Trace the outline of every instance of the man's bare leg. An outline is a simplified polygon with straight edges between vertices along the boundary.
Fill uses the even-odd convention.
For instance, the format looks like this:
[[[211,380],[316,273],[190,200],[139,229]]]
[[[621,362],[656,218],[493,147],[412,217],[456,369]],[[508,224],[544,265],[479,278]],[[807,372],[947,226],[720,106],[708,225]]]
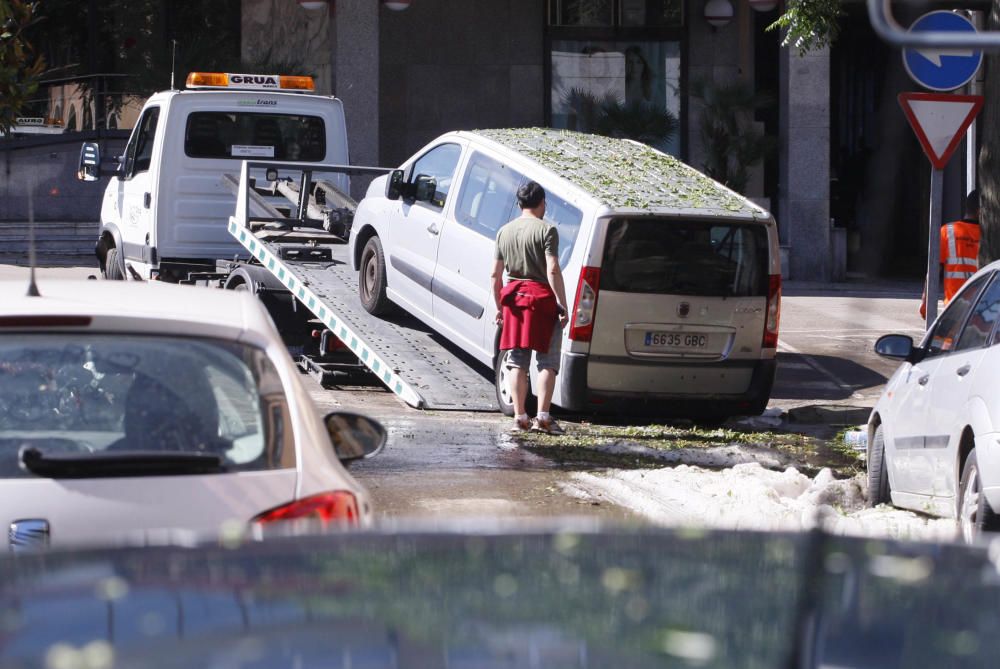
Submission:
[[[546,368],[541,371],[538,376],[539,384],[539,402],[538,411],[544,413],[549,413],[551,402],[554,392],[554,388],[557,374],[554,370]]]
[[[514,407],[515,416],[521,416],[527,414],[526,402],[529,384],[528,377],[528,371],[525,369],[515,368],[510,370],[509,380],[510,378],[509,387]],[[551,399],[551,391],[549,395]]]

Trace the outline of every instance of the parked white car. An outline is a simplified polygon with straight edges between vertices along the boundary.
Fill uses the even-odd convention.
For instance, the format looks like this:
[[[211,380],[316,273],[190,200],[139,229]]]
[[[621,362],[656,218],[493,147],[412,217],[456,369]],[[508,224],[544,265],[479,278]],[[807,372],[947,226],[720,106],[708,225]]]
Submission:
[[[976,273],[948,305],[917,347],[909,336],[894,334],[881,337],[874,347],[880,355],[904,360],[887,384],[869,419],[868,473],[869,503],[888,503],[926,513],[957,519],[964,538],[969,542],[982,531],[1000,529],[994,509],[1000,509],[1000,351],[1000,329],[996,328],[1000,309],[1000,262],[994,262]]]
[[[0,312],[0,515],[12,548],[109,543],[151,543],[219,538],[232,532],[259,535],[279,520],[301,519],[339,526],[368,525],[372,514],[367,493],[340,463],[374,454],[384,444],[385,432],[377,423],[359,415],[333,413],[321,419],[266,311],[251,293],[130,282],[48,281],[40,283],[41,296],[27,296],[24,284],[7,282]]]

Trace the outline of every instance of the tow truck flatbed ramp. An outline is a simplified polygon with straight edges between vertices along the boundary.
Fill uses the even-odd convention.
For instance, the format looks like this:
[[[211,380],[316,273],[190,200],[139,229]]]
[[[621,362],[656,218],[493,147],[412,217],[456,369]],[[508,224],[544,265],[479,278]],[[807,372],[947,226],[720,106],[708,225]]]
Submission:
[[[349,260],[347,245],[320,230],[294,228],[284,232],[264,229],[253,232],[232,216],[228,231],[319,320],[336,336],[392,391],[411,406],[424,409],[490,411],[498,411],[493,383],[442,344],[437,336],[410,316],[389,320],[370,315],[362,306],[357,293],[358,277]],[[316,249],[330,249],[330,258],[321,260],[291,259],[283,249],[300,250],[310,238],[326,241]]]

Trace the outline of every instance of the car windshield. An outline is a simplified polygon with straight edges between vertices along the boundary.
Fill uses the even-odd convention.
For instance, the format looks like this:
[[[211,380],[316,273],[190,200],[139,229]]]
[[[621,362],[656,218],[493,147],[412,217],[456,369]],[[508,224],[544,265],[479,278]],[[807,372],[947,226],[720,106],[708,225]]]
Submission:
[[[225,466],[238,470],[257,470],[290,466],[287,460],[295,455],[275,435],[281,435],[285,402],[275,371],[262,352],[247,346],[208,339],[150,336],[29,334],[0,335],[0,478],[32,476],[19,464],[19,452],[28,447],[49,455],[56,453],[92,454],[140,451],[170,453],[208,453],[222,456]]]

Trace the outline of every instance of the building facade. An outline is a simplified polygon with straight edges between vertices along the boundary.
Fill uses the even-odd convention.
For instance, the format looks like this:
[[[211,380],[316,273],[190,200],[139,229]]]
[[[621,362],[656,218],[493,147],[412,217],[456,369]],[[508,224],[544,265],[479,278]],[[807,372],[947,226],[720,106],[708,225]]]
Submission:
[[[395,166],[430,140],[448,130],[495,127],[549,126],[593,130],[593,110],[612,97],[626,116],[641,106],[657,126],[675,126],[672,135],[650,142],[702,170],[727,147],[703,128],[702,119],[713,100],[737,100],[742,90],[756,96],[736,112],[740,126],[748,134],[770,137],[764,157],[745,174],[744,193],[773,211],[779,221],[788,277],[823,280],[843,274],[843,258],[836,259],[829,207],[829,58],[826,52],[803,57],[779,46],[780,35],[765,28],[778,17],[777,3],[719,0],[413,0],[409,2],[346,0],[313,3],[284,0],[243,0],[242,39],[244,61],[260,60],[267,53],[277,62],[297,63],[317,77],[318,88],[344,100],[353,163]],[[714,16],[721,4],[724,16]]]

